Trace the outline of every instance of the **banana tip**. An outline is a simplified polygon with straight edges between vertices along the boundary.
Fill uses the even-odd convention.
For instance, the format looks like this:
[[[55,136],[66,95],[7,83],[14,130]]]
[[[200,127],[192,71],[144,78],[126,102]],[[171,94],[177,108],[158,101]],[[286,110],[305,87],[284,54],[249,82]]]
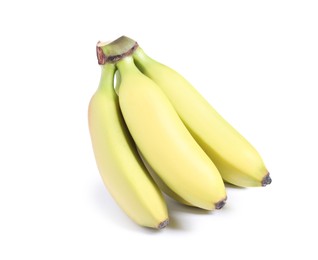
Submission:
[[[166,227],[169,223],[169,219],[167,219],[159,223],[158,228],[157,226],[158,229],[162,229]]]
[[[270,184],[271,184],[272,180],[269,173],[267,173],[264,177],[262,181],[262,186],[264,187]]]
[[[219,209],[223,208],[226,203],[227,197],[225,197],[225,198],[221,200],[215,204],[215,209],[219,210]]]

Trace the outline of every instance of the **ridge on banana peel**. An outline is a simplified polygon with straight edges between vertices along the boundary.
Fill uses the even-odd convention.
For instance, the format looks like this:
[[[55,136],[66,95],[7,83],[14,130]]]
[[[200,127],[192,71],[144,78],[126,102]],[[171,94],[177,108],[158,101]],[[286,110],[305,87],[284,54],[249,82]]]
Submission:
[[[152,80],[141,73],[135,65],[132,56],[128,55],[115,63],[120,75],[120,81],[116,88],[119,98],[120,108],[127,126],[138,148],[147,162],[165,184],[176,194],[192,205],[206,210],[218,209],[224,206],[226,198],[226,193],[223,181],[219,172],[211,160],[193,138],[179,117],[169,100],[158,86]]]
[[[271,183],[271,179],[262,159],[254,147],[217,112],[191,84],[187,80],[174,70],[158,62],[150,57],[138,46],[132,54],[136,65],[140,71],[156,83],[161,88],[172,104],[185,125],[195,139],[214,163],[225,181],[232,184],[243,187],[261,186],[265,186]]]
[[[121,114],[118,101],[118,97],[113,88],[113,83],[115,68],[114,64],[105,64],[102,68],[102,73],[98,89],[92,97],[90,102],[88,115],[89,119],[89,127],[93,149],[96,161],[100,174],[107,189],[120,207],[133,221],[142,226],[158,229],[163,228],[168,225],[168,213],[166,204],[163,195],[148,173],[137,153],[135,145],[128,131]]]

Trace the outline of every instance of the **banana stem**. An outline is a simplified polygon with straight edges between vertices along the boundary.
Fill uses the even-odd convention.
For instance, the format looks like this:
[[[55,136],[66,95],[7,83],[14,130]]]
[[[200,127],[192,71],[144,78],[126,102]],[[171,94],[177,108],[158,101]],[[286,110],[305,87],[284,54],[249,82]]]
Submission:
[[[138,43],[132,39],[129,38],[125,36],[120,37],[114,41],[109,43],[105,42],[98,42],[96,46],[96,50],[98,62],[98,64],[103,65],[107,63],[114,63],[128,56],[132,55],[132,54],[138,47]]]
[[[99,86],[100,89],[108,90],[108,86],[113,86],[114,80],[114,76],[116,69],[114,64],[106,63],[108,64],[106,64],[102,66],[102,71]]]

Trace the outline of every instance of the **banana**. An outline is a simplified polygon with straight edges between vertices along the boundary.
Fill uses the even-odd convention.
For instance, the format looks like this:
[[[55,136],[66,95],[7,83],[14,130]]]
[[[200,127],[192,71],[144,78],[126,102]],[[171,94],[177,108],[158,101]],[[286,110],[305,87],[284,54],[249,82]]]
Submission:
[[[220,172],[224,180],[235,185],[244,187],[259,186],[265,186],[271,183],[271,179],[267,170],[261,157],[254,147],[235,129],[223,118],[185,78],[172,69],[158,62],[150,57],[139,47],[133,52],[133,57],[136,64],[140,71],[154,81],[164,92],[174,107],[180,117],[192,135],[199,144],[215,164]]]
[[[112,196],[120,207],[133,221],[142,226],[160,229],[168,225],[168,213],[166,203],[161,192],[147,171],[137,152],[135,145],[128,131],[121,114],[118,101],[118,97],[114,91],[113,84],[115,68],[114,64],[106,63],[102,68],[102,72],[99,86],[97,90],[90,100],[88,113],[90,134],[96,162],[101,176],[105,185]]]
[[[129,55],[119,60],[116,64],[120,74],[120,83],[117,90],[119,98],[120,108],[127,126],[138,148],[144,157],[165,184],[179,196],[194,206],[209,210],[218,209],[224,206],[226,197],[225,187],[222,179],[217,169],[211,160],[193,138],[181,120],[170,102],[163,92],[153,81],[141,73],[135,65],[132,56]]]
[[[184,200],[184,199],[179,196],[165,184],[152,168],[151,166],[146,160],[138,148],[137,146],[137,151],[146,168],[153,179],[158,186],[160,190],[170,197],[182,204],[189,206],[193,206],[188,202]],[[119,87],[121,82],[121,78],[120,74],[118,70],[116,70],[115,75],[115,83],[116,81],[115,87],[115,91],[118,96],[119,93]]]

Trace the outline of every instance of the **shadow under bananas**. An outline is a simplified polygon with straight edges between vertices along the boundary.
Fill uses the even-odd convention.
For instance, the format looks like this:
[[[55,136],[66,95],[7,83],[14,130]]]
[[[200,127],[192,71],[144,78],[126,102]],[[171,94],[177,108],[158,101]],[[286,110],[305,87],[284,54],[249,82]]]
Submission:
[[[225,183],[226,190],[227,189],[232,189],[241,190],[245,190],[246,188],[247,187],[242,187],[234,185],[229,183]]]
[[[91,193],[92,205],[96,211],[108,220],[113,224],[118,226],[118,228],[122,228],[131,231],[139,233],[141,232],[145,234],[151,235],[155,235],[165,231],[165,229],[175,229],[181,230],[185,228],[178,223],[182,221],[177,221],[175,217],[169,215],[169,225],[165,228],[161,230],[158,230],[146,227],[140,226],[133,222],[120,208],[107,190],[102,183],[103,182],[98,181],[91,186]],[[176,206],[169,206],[169,210]],[[170,199],[172,204],[173,204],[172,199]]]
[[[91,193],[92,205],[97,212],[107,219],[113,224],[117,225],[119,227],[133,231],[140,231],[140,226],[136,225],[120,208],[107,190],[102,183],[103,182],[98,181],[91,186]],[[145,232],[152,233],[151,229],[144,228]]]
[[[192,221],[187,221],[186,218],[192,215],[203,216],[212,216],[219,213],[219,210],[210,211],[190,206],[185,205],[178,202],[168,196],[164,194],[165,201],[166,201],[169,213],[169,225],[162,230],[158,230],[139,226],[129,219],[125,214],[119,207],[111,196],[105,188],[100,182],[96,182],[91,188],[92,199],[94,208],[107,219],[119,227],[135,232],[142,232],[146,234],[152,235],[158,234],[165,231],[166,229],[180,232],[184,231],[188,231],[192,229]],[[232,189],[246,189],[232,185],[227,185],[226,183],[226,187]],[[222,210],[222,212],[229,211],[232,209],[226,204]]]
[[[169,225],[165,228],[161,230],[151,229],[153,228],[143,227],[138,225],[131,220],[129,218],[119,207],[105,187],[103,186],[101,182],[96,182],[96,184],[91,186],[92,204],[95,209],[102,215],[107,219],[120,228],[123,228],[137,233],[141,232],[145,234],[154,235],[164,232],[165,229],[170,229],[181,230],[186,228],[179,223],[182,221],[178,221],[174,216],[176,214],[169,215]],[[173,199],[168,198],[169,202],[169,210],[178,211],[177,208],[182,207],[182,205],[172,205],[178,203],[171,200]]]
[[[182,204],[170,197],[165,194],[164,195],[168,207],[169,213],[169,224],[167,228],[172,229],[178,231],[184,231],[191,230],[191,221],[184,221],[187,216],[193,215],[200,216],[204,216],[211,217],[216,216],[219,214],[223,214],[228,215],[233,212],[234,208],[232,206],[231,197],[232,193],[241,190],[245,190],[248,188],[236,186],[225,182],[225,186],[228,192],[228,201],[222,209],[218,210],[214,210],[210,211]]]
[[[190,206],[182,204],[176,201],[168,196],[164,194],[165,199],[168,207],[169,213],[169,224],[167,228],[176,230],[181,231],[189,230],[190,228],[188,224],[190,224],[183,221],[182,222],[181,218],[184,218],[184,212],[185,214],[202,215],[212,215],[215,213],[212,211],[210,211]]]

